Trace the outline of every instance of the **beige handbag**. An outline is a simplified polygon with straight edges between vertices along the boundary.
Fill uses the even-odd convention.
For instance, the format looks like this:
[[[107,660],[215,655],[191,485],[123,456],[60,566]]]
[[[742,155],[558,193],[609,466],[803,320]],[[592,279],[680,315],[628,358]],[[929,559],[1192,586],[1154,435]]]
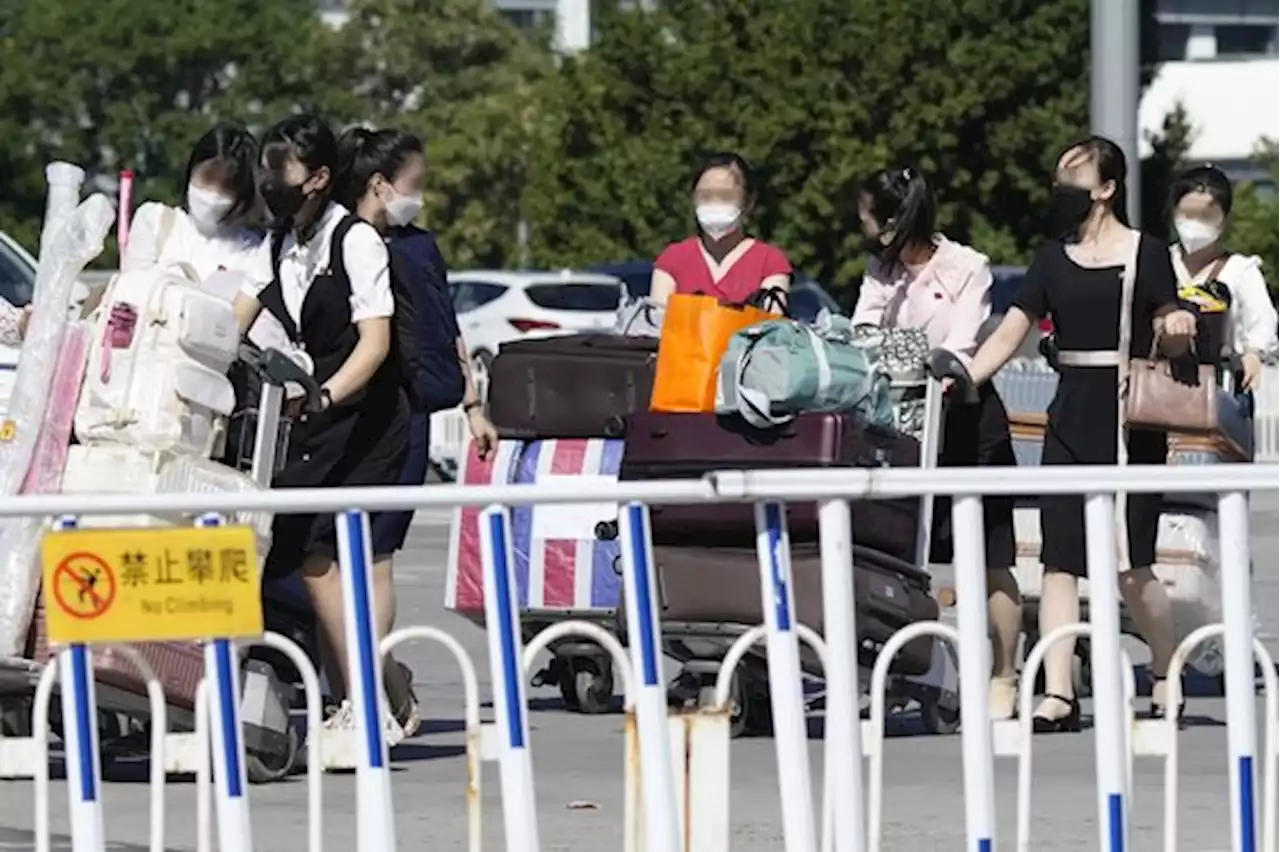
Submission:
[[[1197,365],[1195,384],[1188,384],[1174,377],[1172,365],[1168,360],[1160,358],[1158,351],[1160,336],[1155,335],[1148,358],[1130,358],[1133,324],[1133,305],[1140,236],[1135,232],[1133,252],[1123,272],[1119,360],[1124,424],[1130,428],[1177,432],[1199,435],[1217,434],[1220,430],[1218,415],[1218,393],[1215,368],[1211,365]]]

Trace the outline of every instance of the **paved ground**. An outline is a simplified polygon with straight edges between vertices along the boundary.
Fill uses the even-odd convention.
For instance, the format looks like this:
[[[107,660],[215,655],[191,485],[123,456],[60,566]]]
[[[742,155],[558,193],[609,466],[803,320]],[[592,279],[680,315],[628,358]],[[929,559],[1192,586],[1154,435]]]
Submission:
[[[544,851],[579,852],[621,848],[622,778],[621,716],[568,716],[551,690],[534,690],[533,743]],[[401,850],[464,850],[464,769],[460,723],[460,681],[449,659],[433,648],[414,647],[402,656],[414,668],[430,720],[426,735],[395,750],[397,827]],[[906,852],[959,848],[964,831],[959,737],[905,735],[892,742],[887,761],[885,849]],[[1044,852],[1096,848],[1091,733],[1038,739],[1034,804],[1038,825],[1033,847]],[[1192,724],[1182,740],[1182,849],[1203,852],[1228,849],[1224,711],[1221,699],[1203,698],[1190,701]],[[734,852],[782,848],[773,743],[767,739],[736,740],[732,752]],[[486,656],[482,633],[441,610],[445,529],[436,521],[418,525],[401,567],[401,624],[436,624],[455,630],[484,674]],[[252,790],[258,852],[297,852],[305,847],[305,783],[301,779]],[[1277,511],[1274,499],[1254,507],[1253,534],[1258,577],[1256,599],[1265,640],[1274,654],[1277,646]],[[140,767],[105,787],[112,852],[142,850],[147,834],[145,776]],[[1159,849],[1161,764],[1144,760],[1137,765],[1133,838],[1135,850]],[[30,783],[0,783],[0,850],[31,850],[32,789]],[[355,850],[353,777],[325,777],[326,849]],[[190,783],[177,782],[168,786],[169,847],[184,850],[194,849],[194,800]],[[996,768],[1003,848],[1012,848],[1014,765],[1004,762]],[[485,777],[486,848],[502,848],[500,805],[496,773],[488,768]],[[65,788],[55,781],[53,796],[54,829],[67,832]],[[820,765],[820,744],[811,745],[816,775]]]

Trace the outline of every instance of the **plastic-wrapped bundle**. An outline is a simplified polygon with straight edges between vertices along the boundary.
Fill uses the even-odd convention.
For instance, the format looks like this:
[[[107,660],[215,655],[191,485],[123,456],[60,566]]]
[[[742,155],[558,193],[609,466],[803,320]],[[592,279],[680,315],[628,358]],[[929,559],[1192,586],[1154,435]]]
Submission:
[[[100,254],[115,216],[113,204],[103,194],[90,197],[63,220],[53,237],[42,239],[42,254],[38,268],[33,314],[29,324],[4,430],[8,439],[0,445],[0,496],[17,494],[27,475],[48,405],[67,320],[67,309],[75,282],[86,265]],[[39,584],[34,558],[43,526],[42,520],[17,518],[0,521],[0,655],[17,655],[23,645]]]

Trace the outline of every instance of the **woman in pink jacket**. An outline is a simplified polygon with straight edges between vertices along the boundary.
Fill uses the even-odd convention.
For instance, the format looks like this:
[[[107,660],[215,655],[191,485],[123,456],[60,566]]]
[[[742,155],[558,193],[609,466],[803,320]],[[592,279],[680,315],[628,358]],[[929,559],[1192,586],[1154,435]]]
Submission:
[[[855,325],[868,324],[889,328],[920,328],[926,332],[930,346],[953,351],[967,366],[977,347],[978,330],[991,313],[990,296],[992,277],[987,256],[936,233],[936,201],[925,179],[912,167],[883,171],[862,185],[857,207],[866,246],[871,255],[852,320]],[[990,694],[991,717],[1010,718],[1015,710],[1016,686],[1015,652],[1021,625],[1021,598],[1011,569],[1016,559],[1012,498],[986,498],[984,504],[988,605],[993,637],[993,669]],[[991,383],[982,385],[977,405],[948,400],[943,427],[940,466],[1009,466],[1016,465],[1005,408]],[[934,530],[931,563],[948,563],[952,557],[950,498],[938,498],[934,504]]]

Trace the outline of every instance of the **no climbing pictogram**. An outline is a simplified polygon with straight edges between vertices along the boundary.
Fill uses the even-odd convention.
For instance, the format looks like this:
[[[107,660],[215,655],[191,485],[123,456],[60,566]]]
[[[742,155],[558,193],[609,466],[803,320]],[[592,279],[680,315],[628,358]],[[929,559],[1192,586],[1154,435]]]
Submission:
[[[55,570],[52,583],[54,600],[60,609],[73,618],[87,620],[101,616],[109,610],[116,596],[117,586],[115,573],[108,563],[92,553],[80,552],[68,555],[60,562]]]

